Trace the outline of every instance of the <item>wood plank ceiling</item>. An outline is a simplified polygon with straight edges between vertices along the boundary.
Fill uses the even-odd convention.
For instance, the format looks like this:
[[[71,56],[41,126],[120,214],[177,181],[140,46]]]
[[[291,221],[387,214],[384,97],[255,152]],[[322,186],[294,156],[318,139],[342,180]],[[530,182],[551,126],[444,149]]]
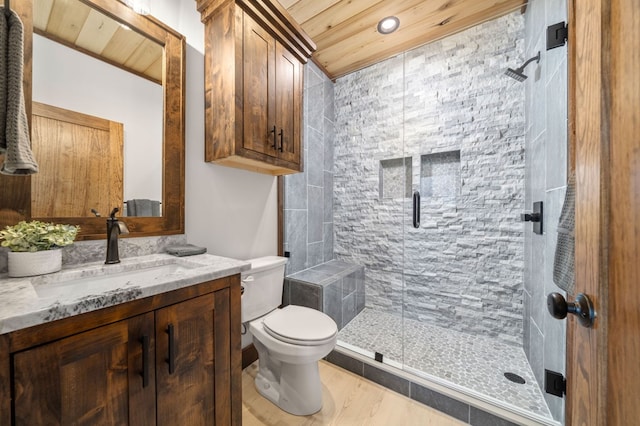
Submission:
[[[321,67],[332,80],[408,50],[445,37],[473,26],[521,9],[526,5],[527,0],[278,0],[317,44],[317,49],[313,56],[315,62]],[[400,21],[400,28],[392,34],[384,35],[377,32],[377,23],[386,16],[396,16]]]
[[[38,34],[102,60],[162,85],[163,55],[163,46],[141,35],[98,11],[91,8],[78,0],[34,0],[34,32]]]

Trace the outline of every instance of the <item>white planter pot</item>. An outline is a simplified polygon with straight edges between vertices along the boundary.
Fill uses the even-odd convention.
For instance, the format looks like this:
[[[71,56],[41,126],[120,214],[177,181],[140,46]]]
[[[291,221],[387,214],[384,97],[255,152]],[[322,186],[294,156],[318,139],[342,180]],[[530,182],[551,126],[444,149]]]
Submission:
[[[8,252],[8,273],[9,277],[25,277],[46,274],[59,271],[61,269],[62,261],[61,250],[60,249],[49,250],[33,252]]]

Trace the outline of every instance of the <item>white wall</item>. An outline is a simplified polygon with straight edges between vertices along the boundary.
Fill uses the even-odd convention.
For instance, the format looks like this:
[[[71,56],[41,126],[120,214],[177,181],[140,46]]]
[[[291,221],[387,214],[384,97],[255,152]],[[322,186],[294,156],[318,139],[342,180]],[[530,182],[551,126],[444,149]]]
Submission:
[[[207,247],[209,253],[241,259],[277,254],[277,191],[276,178],[270,176],[228,168],[204,162],[204,26],[200,21],[200,15],[193,0],[158,0],[151,3],[151,14],[186,36],[187,47],[186,78],[186,227],[187,240],[191,243]]]
[[[162,86],[70,48],[34,34],[33,47],[33,100],[43,103],[121,123],[124,128],[124,200],[139,198],[162,200],[162,115],[163,95]],[[109,212],[101,212],[104,216]]]

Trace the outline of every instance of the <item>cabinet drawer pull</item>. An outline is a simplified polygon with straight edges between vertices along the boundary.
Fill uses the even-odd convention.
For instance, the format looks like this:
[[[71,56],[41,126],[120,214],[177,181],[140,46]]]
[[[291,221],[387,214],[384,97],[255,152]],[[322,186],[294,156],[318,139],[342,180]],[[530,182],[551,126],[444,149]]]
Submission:
[[[277,150],[277,145],[276,130],[276,126],[274,125],[272,130],[269,132],[273,134],[273,149],[276,150]]]
[[[280,152],[283,152],[283,136],[284,132],[283,129],[281,129],[279,134],[280,138],[280,142],[279,149]]]
[[[143,389],[147,387],[149,383],[149,349],[150,339],[148,335],[143,335],[140,340],[142,345],[142,374],[141,374],[143,381],[143,385],[142,383]]]
[[[174,332],[174,328],[173,324],[169,324],[166,331],[168,335],[168,357],[167,361],[169,368],[169,374],[173,374],[175,370],[175,351]]]

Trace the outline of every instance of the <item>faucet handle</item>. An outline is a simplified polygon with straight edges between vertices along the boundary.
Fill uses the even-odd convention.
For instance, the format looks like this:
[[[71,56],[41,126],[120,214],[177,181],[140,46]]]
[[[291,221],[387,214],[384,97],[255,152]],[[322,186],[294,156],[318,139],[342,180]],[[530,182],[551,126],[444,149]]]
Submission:
[[[110,218],[113,219],[115,219],[115,216],[117,212],[119,212],[120,209],[118,207],[114,207],[110,214]]]

